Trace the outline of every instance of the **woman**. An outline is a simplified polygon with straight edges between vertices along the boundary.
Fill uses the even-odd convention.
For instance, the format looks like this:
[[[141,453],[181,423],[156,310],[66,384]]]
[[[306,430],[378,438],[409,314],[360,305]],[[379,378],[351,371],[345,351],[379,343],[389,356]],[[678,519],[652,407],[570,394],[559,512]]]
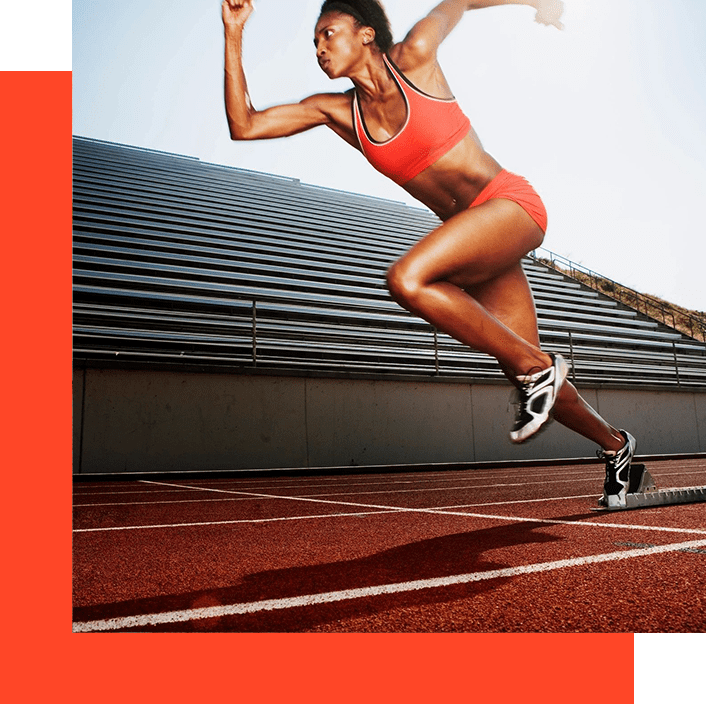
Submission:
[[[523,178],[505,171],[485,150],[455,100],[437,60],[437,49],[467,11],[505,4],[525,4],[537,9],[535,21],[561,29],[562,3],[558,0],[444,0],[412,28],[402,42],[393,43],[387,17],[378,0],[325,0],[313,35],[318,63],[329,78],[348,77],[355,86],[351,92],[313,95],[296,104],[256,110],[250,101],[241,58],[243,28],[253,9],[252,0],[223,0],[222,14],[225,30],[225,103],[231,139],[245,140],[286,137],[324,124],[366,156],[372,165],[437,214],[443,224],[421,240],[388,270],[389,292],[399,304],[466,345],[496,357],[507,377],[519,388],[518,416],[510,435],[513,442],[523,442],[537,432],[553,415],[559,422],[599,444],[607,465],[602,503],[610,507],[624,506],[635,439],[608,424],[583,401],[567,378],[567,367],[562,357],[541,351],[532,294],[520,263],[523,256],[543,243],[547,216],[540,198]]]

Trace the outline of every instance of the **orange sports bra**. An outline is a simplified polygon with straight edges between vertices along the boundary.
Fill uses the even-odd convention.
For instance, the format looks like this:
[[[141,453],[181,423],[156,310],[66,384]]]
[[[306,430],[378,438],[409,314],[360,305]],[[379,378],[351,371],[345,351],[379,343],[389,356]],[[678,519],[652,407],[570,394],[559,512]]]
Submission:
[[[363,120],[358,94],[354,92],[353,104],[354,126],[362,151],[373,167],[400,185],[409,181],[444,155],[467,135],[471,126],[470,121],[460,108],[455,98],[445,99],[432,97],[416,88],[397,68],[387,56],[383,54],[386,65],[399,87],[405,100],[407,112],[405,123],[395,136],[384,142],[376,142],[370,136]]]

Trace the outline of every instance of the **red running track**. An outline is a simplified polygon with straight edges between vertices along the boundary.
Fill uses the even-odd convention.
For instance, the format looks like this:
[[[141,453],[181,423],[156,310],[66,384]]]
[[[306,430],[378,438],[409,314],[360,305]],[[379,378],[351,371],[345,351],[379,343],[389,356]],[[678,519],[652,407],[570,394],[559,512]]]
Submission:
[[[607,514],[593,512],[602,484],[602,465],[589,464],[356,475],[76,483],[74,491],[74,631],[397,632],[701,632],[706,631],[706,502]],[[646,462],[659,488],[706,486],[706,458]]]

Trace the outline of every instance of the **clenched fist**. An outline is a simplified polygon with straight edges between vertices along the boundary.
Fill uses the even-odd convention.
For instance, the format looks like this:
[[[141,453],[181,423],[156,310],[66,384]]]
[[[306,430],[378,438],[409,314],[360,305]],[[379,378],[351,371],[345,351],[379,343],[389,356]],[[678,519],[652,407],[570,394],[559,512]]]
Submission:
[[[222,5],[222,18],[226,29],[242,30],[247,20],[254,10],[253,0],[223,0]]]

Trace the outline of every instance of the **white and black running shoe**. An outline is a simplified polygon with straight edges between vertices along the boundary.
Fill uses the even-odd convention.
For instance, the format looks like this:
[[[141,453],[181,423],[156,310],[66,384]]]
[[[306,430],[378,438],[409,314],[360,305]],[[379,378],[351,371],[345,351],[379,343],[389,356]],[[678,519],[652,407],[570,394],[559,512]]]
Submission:
[[[618,452],[610,452],[601,450],[597,453],[600,458],[606,460],[606,470],[603,494],[599,502],[603,506],[610,508],[620,508],[626,506],[626,496],[628,492],[630,483],[630,464],[635,453],[636,439],[624,430],[619,430],[627,442]]]
[[[548,421],[559,391],[566,378],[568,369],[565,361],[561,355],[549,354],[552,358],[552,366],[531,375],[517,377],[520,384],[517,413],[515,423],[509,438],[515,443],[522,443],[531,437]]]

